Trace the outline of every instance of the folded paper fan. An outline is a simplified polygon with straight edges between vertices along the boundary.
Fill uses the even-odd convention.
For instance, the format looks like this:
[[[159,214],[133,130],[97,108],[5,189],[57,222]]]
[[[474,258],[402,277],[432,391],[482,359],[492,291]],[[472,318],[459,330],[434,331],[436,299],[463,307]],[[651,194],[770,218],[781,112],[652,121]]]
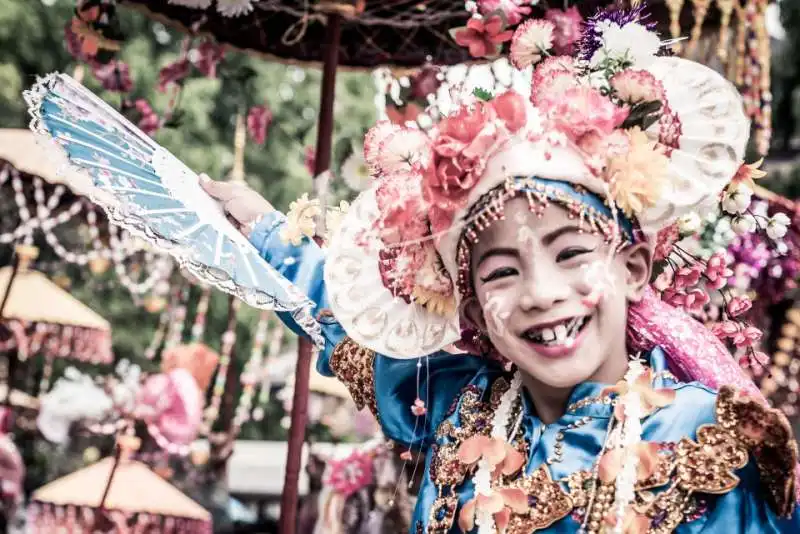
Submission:
[[[198,175],[106,103],[67,75],[55,73],[38,80],[34,87],[24,93],[32,119],[30,127],[43,139],[53,141],[49,150],[64,168],[77,170],[92,178],[91,198],[107,212],[109,220],[173,255],[182,266],[200,281],[236,296],[254,307],[292,313],[298,323],[319,346],[323,344],[320,328],[311,312],[312,302],[265,261],[254,246],[228,221],[217,203],[201,189]]]

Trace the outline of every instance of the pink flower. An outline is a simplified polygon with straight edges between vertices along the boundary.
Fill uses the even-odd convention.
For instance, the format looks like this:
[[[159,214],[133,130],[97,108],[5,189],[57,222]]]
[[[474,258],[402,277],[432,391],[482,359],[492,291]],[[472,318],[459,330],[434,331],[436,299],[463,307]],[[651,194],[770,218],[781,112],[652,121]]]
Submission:
[[[732,298],[729,302],[726,309],[727,312],[730,317],[733,318],[737,317],[746,312],[752,307],[752,303],[750,299],[746,297],[737,297]]]
[[[578,86],[577,71],[572,58],[565,56],[548,57],[536,66],[532,76],[532,87],[531,100],[537,106],[544,102],[552,99],[555,100],[567,90]]]
[[[471,55],[477,58],[486,58],[498,56],[502,43],[510,40],[513,34],[510,30],[504,31],[503,19],[498,15],[491,15],[484,19],[472,18],[468,21],[466,27],[451,30],[451,34],[458,45],[468,48]]]
[[[521,70],[539,62],[545,54],[552,46],[553,38],[553,34],[555,27],[553,23],[549,21],[538,19],[529,19],[519,26],[513,34],[510,50],[510,60],[515,67]]]
[[[680,233],[678,224],[676,223],[658,232],[656,238],[656,245],[654,251],[654,258],[656,261],[660,261],[668,257],[672,250],[673,246],[680,238]]]
[[[642,70],[626,69],[613,76],[610,82],[612,87],[620,99],[631,104],[636,104],[642,102],[657,101],[663,101],[665,96],[663,86],[651,73]]]
[[[725,321],[716,324],[711,327],[712,332],[720,339],[730,339],[738,348],[746,347],[750,347],[757,343],[762,338],[762,332],[757,328],[732,321]]]
[[[162,68],[159,72],[158,90],[164,92],[172,84],[178,84],[189,75],[191,66],[188,59],[180,59]]]
[[[309,146],[305,148],[304,155],[304,164],[310,175],[314,176],[316,171],[315,170],[316,150],[314,146]]]
[[[678,270],[675,276],[675,289],[679,290],[682,289],[695,286],[699,281],[702,271],[702,266],[698,264],[695,264],[689,267],[683,267]]]
[[[707,262],[705,270],[705,275],[711,288],[715,289],[720,289],[726,285],[728,280],[734,273],[727,265],[727,260],[724,252],[718,252],[711,256]]]
[[[112,61],[104,65],[99,64],[94,67],[93,72],[94,76],[100,81],[103,88],[109,91],[127,93],[133,89],[133,84],[130,73],[129,66],[125,63],[121,61]]]
[[[223,48],[211,40],[206,40],[196,50],[198,54],[197,58],[193,63],[200,73],[209,78],[216,78],[216,72],[218,64],[223,58],[225,53]]]
[[[272,120],[272,113],[265,105],[253,106],[249,111],[246,122],[248,132],[255,143],[260,145],[265,142],[267,135],[267,131]]]
[[[429,233],[426,214],[428,206],[423,197],[419,180],[411,179],[407,175],[398,174],[381,180],[376,190],[376,202],[380,211],[379,229],[381,238],[386,244],[392,244],[415,240],[425,237]]]
[[[759,329],[751,326],[747,326],[745,327],[740,327],[739,332],[733,336],[732,340],[735,345],[740,348],[745,347],[750,347],[759,342],[763,334]]]
[[[483,16],[488,16],[497,11],[501,11],[505,16],[508,25],[513,26],[519,24],[523,18],[531,13],[531,8],[523,4],[531,3],[524,0],[478,0],[478,10]]]
[[[501,121],[509,133],[514,133],[524,126],[527,116],[527,105],[524,98],[512,90],[495,97],[491,102],[479,102],[472,108],[464,106],[456,114],[443,119],[439,125],[438,137],[433,141],[430,161],[426,166],[423,178],[423,191],[426,199],[437,209],[451,213],[461,208],[466,201],[470,191],[475,185],[483,172],[487,154],[497,142],[502,132],[494,126],[497,120]]]
[[[418,398],[417,398],[411,408],[412,413],[417,417],[425,415],[427,412],[424,401]]]
[[[628,117],[628,109],[619,107],[597,90],[586,86],[579,86],[568,89],[556,98],[548,98],[540,104],[547,113],[554,126],[575,142],[588,133],[595,133],[601,135],[609,135]]]
[[[690,312],[700,312],[706,304],[710,301],[709,295],[703,290],[699,288],[693,288],[686,292],[669,288],[663,292],[663,300],[675,307],[683,308]]]
[[[557,54],[572,55],[575,50],[575,44],[581,37],[583,19],[577,7],[573,6],[564,11],[557,9],[548,9],[544,16],[546,20],[553,22],[555,26],[554,43],[554,49]]]
[[[616,130],[607,135],[603,135],[592,132],[581,137],[578,143],[579,148],[588,156],[599,156],[600,160],[605,162],[609,158],[626,154],[628,152],[630,145],[629,137],[621,130]]]

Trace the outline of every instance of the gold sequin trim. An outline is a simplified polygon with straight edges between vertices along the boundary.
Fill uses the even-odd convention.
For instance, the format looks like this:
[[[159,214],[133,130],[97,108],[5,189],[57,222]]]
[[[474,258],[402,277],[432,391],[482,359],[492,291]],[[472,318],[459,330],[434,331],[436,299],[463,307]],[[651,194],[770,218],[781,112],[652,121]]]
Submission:
[[[346,336],[335,348],[330,358],[329,364],[336,377],[346,386],[359,410],[368,407],[375,417],[379,418],[375,397],[374,368],[374,351],[362,347]]]

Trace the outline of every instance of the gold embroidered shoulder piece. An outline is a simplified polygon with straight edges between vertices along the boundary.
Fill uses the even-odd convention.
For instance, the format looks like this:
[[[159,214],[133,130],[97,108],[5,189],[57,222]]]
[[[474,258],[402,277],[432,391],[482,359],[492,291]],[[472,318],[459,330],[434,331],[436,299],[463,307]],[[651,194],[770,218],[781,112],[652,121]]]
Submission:
[[[379,418],[375,397],[374,368],[374,351],[364,348],[348,337],[345,337],[335,348],[330,358],[329,364],[334,374],[348,389],[358,409],[368,407],[375,417]]]
[[[792,432],[790,424],[784,414],[776,409],[767,407],[757,400],[742,394],[730,386],[723,386],[719,392],[716,407],[718,425],[729,432],[753,454],[760,473],[761,483],[767,491],[775,511],[782,516],[792,515],[795,504],[795,469],[798,457],[798,448]]]

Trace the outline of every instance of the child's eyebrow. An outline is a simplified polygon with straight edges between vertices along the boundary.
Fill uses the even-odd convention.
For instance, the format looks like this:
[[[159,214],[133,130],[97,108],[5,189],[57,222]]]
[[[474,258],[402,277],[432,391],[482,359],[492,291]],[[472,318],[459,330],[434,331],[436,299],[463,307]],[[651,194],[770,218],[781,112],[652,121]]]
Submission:
[[[508,256],[519,257],[519,251],[514,248],[508,248],[497,247],[486,250],[482,253],[478,260],[476,264],[476,268],[479,267],[485,261],[491,257],[498,256]]]
[[[570,233],[580,233],[582,232],[581,228],[575,225],[565,225],[567,226],[562,226],[545,235],[542,239],[542,243],[547,246],[563,235]]]

